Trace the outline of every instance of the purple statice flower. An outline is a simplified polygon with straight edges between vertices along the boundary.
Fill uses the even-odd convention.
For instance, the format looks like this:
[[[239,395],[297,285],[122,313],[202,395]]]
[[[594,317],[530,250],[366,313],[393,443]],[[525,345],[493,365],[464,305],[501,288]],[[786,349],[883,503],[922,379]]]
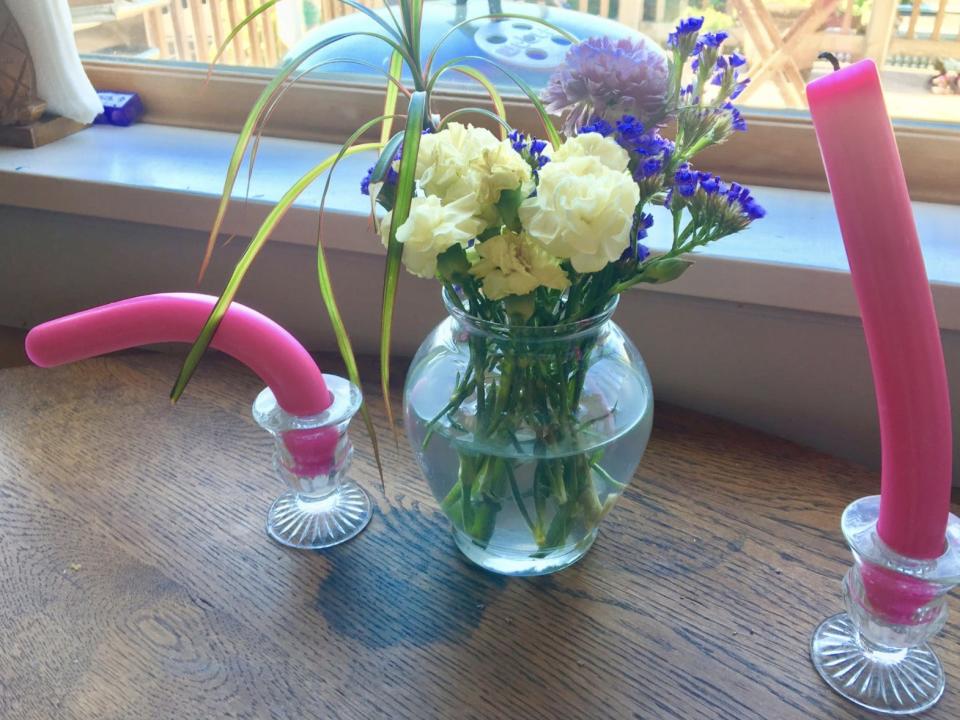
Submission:
[[[682,19],[674,31],[668,35],[667,43],[670,48],[679,48],[685,38],[692,36],[699,32],[704,22],[704,17],[691,17]]]
[[[652,215],[647,213],[641,213],[637,221],[637,228],[634,243],[633,241],[629,247],[625,249],[620,258],[620,262],[634,262],[639,263],[644,261],[650,254],[650,249],[645,245],[639,242],[647,237],[647,231],[653,224],[654,220]]]
[[[749,189],[735,182],[730,184],[725,195],[727,204],[732,211],[740,214],[746,218],[747,222],[765,217],[766,211],[754,199]]]
[[[728,62],[730,66],[735,68],[743,66],[746,64],[746,58],[742,55],[738,53],[732,53],[728,58]]]
[[[514,129],[508,134],[508,138],[511,143],[512,147],[516,152],[521,153],[526,149],[527,149],[526,136],[518,130]]]
[[[617,142],[633,156],[638,156],[639,161],[635,166],[634,177],[639,181],[660,173],[669,161],[674,149],[673,142],[662,137],[656,129],[648,132],[642,123],[632,116],[628,115],[617,120],[616,137]]]
[[[692,196],[696,190],[699,179],[699,174],[691,168],[690,163],[683,163],[678,168],[674,176],[674,187],[679,195],[686,198]]]
[[[530,164],[535,177],[537,176],[537,171],[550,161],[549,155],[543,154],[547,147],[547,142],[536,138],[531,135],[529,137],[517,130],[513,130],[507,135],[513,149],[527,160]]]
[[[641,240],[646,238],[648,234],[647,232],[652,226],[654,222],[653,215],[648,213],[641,213],[640,219],[638,225],[637,236],[637,240]],[[649,254],[649,250],[647,250],[645,254]]]
[[[609,122],[602,118],[593,118],[590,122],[580,128],[577,132],[577,134],[591,133],[597,133],[604,137],[610,136],[613,132],[613,127]]]
[[[369,195],[369,187],[371,183],[374,166],[371,166],[367,171],[365,176],[361,181],[360,188],[362,195]],[[395,185],[398,179],[398,174],[391,164],[388,168],[387,173],[383,180],[385,185]],[[397,156],[399,159],[399,151]]]
[[[732,103],[728,102],[723,105],[723,109],[729,113],[730,117],[731,128],[736,131],[745,132],[747,129],[747,124],[740,111]]]
[[[624,115],[633,115],[649,126],[662,122],[666,112],[668,69],[666,59],[658,47],[643,39],[623,39],[615,41],[605,37],[589,39],[570,48],[563,64],[551,77],[541,96],[550,113],[565,114],[564,131],[571,136],[583,125],[595,118],[613,121]]]
[[[711,83],[722,88],[726,85],[729,89],[729,99],[736,99],[745,89],[750,82],[750,78],[741,78],[737,70],[732,65],[716,73]]]
[[[728,33],[722,31],[714,33],[705,33],[700,36],[694,47],[694,53],[699,54],[706,48],[719,48],[725,40],[729,37]]]
[[[725,187],[720,177],[706,172],[698,172],[698,182],[701,190],[709,195],[720,193]]]

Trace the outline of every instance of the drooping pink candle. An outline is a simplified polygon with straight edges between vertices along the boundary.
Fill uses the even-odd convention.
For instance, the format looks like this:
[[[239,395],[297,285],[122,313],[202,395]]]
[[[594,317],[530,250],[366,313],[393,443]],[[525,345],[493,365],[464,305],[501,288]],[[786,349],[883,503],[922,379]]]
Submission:
[[[836,209],[862,317],[873,373],[880,421],[882,454],[881,504],[877,533],[887,546],[902,555],[916,559],[934,559],[943,554],[951,488],[951,424],[947,380],[940,335],[903,171],[890,119],[886,111],[876,65],[867,59],[815,80],[807,86],[808,101]]]
[[[26,337],[26,352],[32,362],[41,367],[52,367],[140,345],[167,342],[194,342],[218,298],[201,294],[171,293],[135,297],[52,320],[32,329]],[[232,356],[249,367],[271,388],[279,406],[290,415],[301,417],[319,415],[330,406],[332,399],[320,370],[305,348],[285,329],[269,318],[243,305],[232,303],[210,345]],[[333,428],[328,431],[288,431],[284,437],[286,446],[296,460],[298,472],[318,474],[328,467],[335,451],[338,434]]]

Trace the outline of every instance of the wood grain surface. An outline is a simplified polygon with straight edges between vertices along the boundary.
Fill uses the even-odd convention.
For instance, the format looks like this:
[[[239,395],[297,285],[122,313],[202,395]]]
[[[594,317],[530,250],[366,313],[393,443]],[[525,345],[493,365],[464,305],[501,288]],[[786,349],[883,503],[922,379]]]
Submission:
[[[728,423],[668,407],[658,407],[653,438],[633,484],[606,522],[592,551],[578,566],[553,577],[508,580],[483,573],[462,561],[407,447],[394,448],[378,399],[371,402],[389,476],[383,496],[361,423],[352,428],[358,454],[351,474],[367,487],[377,507],[371,526],[358,539],[326,553],[297,553],[272,544],[262,531],[267,509],[281,487],[270,468],[270,438],[251,421],[248,409],[261,383],[231,360],[206,360],[183,400],[174,408],[166,398],[180,358],[141,352],[50,370],[23,367],[0,371],[0,718],[85,720],[198,718],[725,718],[773,720],[862,717],[821,683],[808,661],[808,640],[817,622],[840,609],[840,579],[851,561],[837,525],[844,505],[879,488],[877,476],[858,467]],[[955,613],[935,642],[948,674],[948,693],[927,718],[960,718],[959,619]]]

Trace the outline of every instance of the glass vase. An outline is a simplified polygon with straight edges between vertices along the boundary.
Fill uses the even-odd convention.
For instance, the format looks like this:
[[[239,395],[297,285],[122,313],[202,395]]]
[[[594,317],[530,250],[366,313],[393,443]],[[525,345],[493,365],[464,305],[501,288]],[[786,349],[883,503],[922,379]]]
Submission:
[[[443,297],[449,315],[425,340],[413,360],[405,385],[404,408],[408,438],[432,491],[451,524],[455,543],[468,559],[487,570],[506,575],[538,575],[560,571],[580,559],[594,543],[601,522],[627,486],[645,450],[652,426],[653,396],[648,372],[637,349],[611,319],[616,300],[597,316],[569,324],[545,327],[503,325],[468,316],[446,292]]]

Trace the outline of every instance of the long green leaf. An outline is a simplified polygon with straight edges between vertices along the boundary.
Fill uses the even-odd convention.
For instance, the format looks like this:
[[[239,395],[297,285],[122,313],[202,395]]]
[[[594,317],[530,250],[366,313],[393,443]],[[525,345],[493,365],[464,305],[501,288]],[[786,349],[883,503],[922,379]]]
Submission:
[[[483,108],[461,108],[451,112],[442,118],[438,126],[438,130],[443,129],[448,123],[456,118],[464,115],[475,114],[487,117],[498,123],[501,131],[504,137],[513,129],[504,119],[495,113]]]
[[[216,216],[209,236],[206,250],[198,277],[198,282],[202,279],[209,264],[231,197],[238,173],[256,126],[274,95],[288,77],[311,56],[322,49],[348,37],[357,36],[366,36],[381,40],[391,46],[407,59],[405,51],[390,39],[379,34],[366,32],[339,33],[322,41],[305,51],[276,74],[264,89],[248,115],[240,132],[229,162],[222,193]]]
[[[506,122],[506,110],[501,95],[489,78],[480,71],[469,66],[452,66],[445,69],[455,71],[465,75],[475,80],[485,88],[492,102],[500,124],[501,136],[505,140],[510,129]]]
[[[521,89],[532,103],[541,120],[549,141],[554,148],[559,147],[561,139],[559,134],[537,93],[521,78],[511,70],[487,58],[480,56],[461,56],[445,63],[428,79],[427,92],[431,92],[437,80],[447,69],[461,65],[468,60],[486,62],[502,72]]]
[[[410,91],[380,67],[368,62],[345,57],[337,57],[316,64],[306,68],[287,82],[274,96],[257,125],[248,163],[246,189],[244,197],[244,204],[248,201],[250,188],[263,133],[272,115],[287,92],[305,75],[326,66],[343,63],[359,65],[383,74],[387,76],[388,84],[388,93],[392,90],[395,99],[401,90],[406,96],[410,96]],[[384,123],[392,123],[392,117]],[[393,53],[395,57],[400,58],[399,54]]]
[[[415,188],[415,175],[421,135],[428,110],[428,97],[426,92],[416,90],[410,99],[396,189],[396,194],[387,245],[387,254],[382,301],[380,351],[381,388],[383,393],[389,423],[398,443],[397,431],[394,422],[389,390],[392,325],[403,248],[396,238],[397,230],[408,218]]]
[[[423,0],[400,0],[401,17],[404,28],[404,41],[415,61],[411,66],[415,89],[422,90],[425,81],[425,77],[421,70],[420,57],[420,41],[422,22],[422,10]]]
[[[211,341],[251,264],[277,225],[289,209],[299,197],[318,177],[335,163],[339,155],[332,155],[314,167],[299,179],[284,195],[271,210],[238,262],[229,280],[186,358],[171,392],[171,398],[175,401],[181,396]],[[368,143],[349,148],[345,154],[352,154],[380,148],[379,143]]]
[[[391,11],[391,16],[394,20],[393,26],[371,8],[353,0],[340,0],[340,2],[366,15],[389,33],[398,42],[402,42],[403,39],[401,29],[397,24]]]
[[[267,0],[266,2],[254,10],[238,23],[228,34],[219,47],[213,59],[209,64],[206,81],[210,80],[214,67],[219,60],[238,34],[251,22],[257,17],[275,5],[280,0]]]
[[[385,122],[388,118],[381,116],[364,124],[347,139],[330,168],[321,197],[317,239],[317,272],[319,288],[332,325],[341,355],[351,381],[360,388],[361,382],[355,356],[350,339],[336,301],[322,243],[322,226],[325,208],[334,170],[340,161],[354,144],[363,134],[377,123]],[[365,401],[361,407],[361,414],[370,439],[381,482],[381,488],[385,493],[385,480],[376,433],[368,405]],[[387,149],[378,144],[381,148],[381,156]]]
[[[389,68],[387,72],[387,77],[392,81],[387,84],[383,113],[384,116],[388,116],[390,119],[384,120],[381,129],[381,135],[380,139],[382,143],[386,143],[390,137],[392,133],[393,122],[392,118],[395,111],[398,97],[398,87],[402,87],[400,80],[403,64],[401,55],[395,51],[391,55]]]
[[[390,166],[394,160],[394,156],[402,143],[405,133],[402,131],[397,133],[384,144],[380,155],[372,170],[371,177],[372,182],[381,182],[387,174]]]
[[[452,34],[469,24],[486,19],[518,19],[539,24],[548,28],[574,43],[580,43],[579,38],[568,31],[540,18],[514,13],[495,13],[470,18],[457,23],[450,28],[434,45],[429,54],[425,68],[425,74],[428,76],[440,47],[446,42]]]

